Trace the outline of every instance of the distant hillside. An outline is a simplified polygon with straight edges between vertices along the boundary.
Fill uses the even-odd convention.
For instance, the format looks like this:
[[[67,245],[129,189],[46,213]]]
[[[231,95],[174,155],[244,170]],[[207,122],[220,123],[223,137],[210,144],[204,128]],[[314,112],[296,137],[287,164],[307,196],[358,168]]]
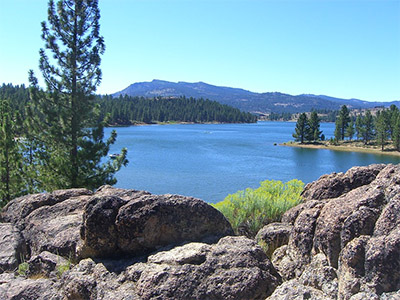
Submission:
[[[274,112],[279,113],[286,112],[293,113],[310,111],[312,109],[320,109],[335,110],[339,109],[341,105],[346,105],[350,108],[369,108],[377,106],[389,106],[392,104],[400,105],[400,101],[386,102],[371,102],[355,99],[342,99],[321,95],[314,95],[306,94],[295,96],[276,92],[260,93],[256,93],[237,88],[215,86],[201,82],[195,83],[179,82],[177,83],[159,80],[154,80],[150,82],[145,82],[135,83],[123,90],[114,94],[113,96],[123,95],[149,97],[177,97],[182,96],[209,99],[241,109],[241,110],[256,113],[265,113]]]

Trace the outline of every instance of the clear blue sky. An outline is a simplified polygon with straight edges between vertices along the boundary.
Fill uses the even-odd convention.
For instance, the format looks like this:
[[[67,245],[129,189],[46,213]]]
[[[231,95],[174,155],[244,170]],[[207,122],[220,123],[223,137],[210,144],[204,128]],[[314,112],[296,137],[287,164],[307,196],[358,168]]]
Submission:
[[[344,98],[357,98],[372,101],[400,100],[400,0],[357,0],[353,1],[339,0],[334,1],[324,0],[305,1],[297,0],[191,0],[100,0],[101,17],[101,31],[106,43],[106,51],[102,59],[103,80],[98,93],[112,93],[120,90],[135,82],[156,79],[193,82],[201,81],[216,85],[238,87],[257,92],[282,92],[296,95],[304,93],[322,94]],[[40,37],[41,31],[40,22],[47,18],[47,0],[0,0],[0,83],[27,84],[28,70],[32,68],[38,73],[38,51],[44,44]]]

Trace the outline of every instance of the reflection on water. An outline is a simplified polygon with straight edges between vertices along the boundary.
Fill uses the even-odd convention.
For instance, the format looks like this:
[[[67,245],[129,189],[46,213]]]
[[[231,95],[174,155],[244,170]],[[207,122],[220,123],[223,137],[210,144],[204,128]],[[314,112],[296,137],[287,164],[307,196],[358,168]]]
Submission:
[[[321,149],[306,149],[273,145],[292,140],[295,123],[281,122],[260,122],[256,124],[205,124],[125,127],[115,128],[118,133],[117,141],[110,152],[116,154],[123,146],[128,148],[129,165],[117,174],[117,187],[148,190],[153,193],[173,193],[197,197],[210,202],[221,201],[228,194],[247,187],[257,187],[260,181],[271,179],[286,181],[296,178],[308,183],[327,173],[345,171],[354,165],[366,165],[374,163],[400,163],[400,157],[336,151]],[[328,139],[333,135],[334,124],[322,124],[321,128]],[[107,128],[106,134],[110,132],[112,128]]]

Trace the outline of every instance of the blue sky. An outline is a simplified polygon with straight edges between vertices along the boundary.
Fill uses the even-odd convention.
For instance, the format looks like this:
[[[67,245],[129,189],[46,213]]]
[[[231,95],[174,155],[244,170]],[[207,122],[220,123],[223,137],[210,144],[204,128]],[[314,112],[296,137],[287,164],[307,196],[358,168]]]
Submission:
[[[321,94],[344,98],[356,98],[372,101],[383,101],[400,100],[400,0],[357,0],[351,1],[307,0],[192,0],[100,0],[101,17],[101,32],[105,39],[106,51],[102,59],[103,80],[98,93],[113,93],[126,87],[131,83],[156,79],[193,82],[201,81],[216,85],[236,87],[258,92],[281,92],[295,95],[305,93]],[[40,22],[47,18],[47,0],[0,0],[0,83],[27,84],[28,70],[33,68],[38,75],[38,51],[44,44],[40,37]]]

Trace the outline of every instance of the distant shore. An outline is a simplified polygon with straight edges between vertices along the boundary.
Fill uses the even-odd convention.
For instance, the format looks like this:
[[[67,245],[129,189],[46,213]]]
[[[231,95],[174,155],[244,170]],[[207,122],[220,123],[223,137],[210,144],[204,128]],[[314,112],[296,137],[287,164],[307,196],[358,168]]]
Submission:
[[[203,124],[253,124],[255,123],[240,122],[242,123],[232,122],[219,122],[215,121],[211,122],[195,122],[175,121],[169,121],[163,122],[155,121],[157,122],[148,123],[140,122],[136,122],[129,124],[108,124],[107,127],[122,127],[139,126],[158,125],[184,125]]]
[[[352,141],[348,141],[342,142],[337,145],[330,144],[328,141],[315,143],[305,143],[301,144],[297,142],[290,141],[279,145],[283,146],[296,147],[302,148],[319,149],[325,149],[337,151],[357,152],[366,153],[385,155],[395,156],[400,157],[400,152],[393,149],[392,145],[387,145],[383,152],[380,146],[373,145],[366,145],[366,146],[359,142]]]

